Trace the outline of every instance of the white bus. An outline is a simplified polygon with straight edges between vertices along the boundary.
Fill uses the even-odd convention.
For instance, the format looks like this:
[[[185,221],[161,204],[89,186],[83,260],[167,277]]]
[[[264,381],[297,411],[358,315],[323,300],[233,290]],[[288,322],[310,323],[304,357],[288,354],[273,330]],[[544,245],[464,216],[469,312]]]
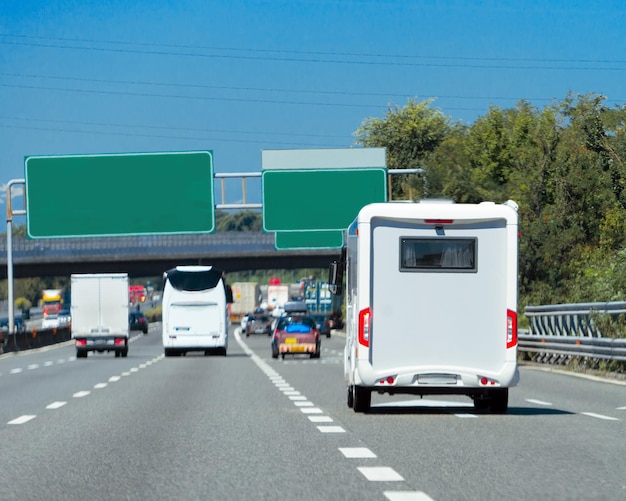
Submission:
[[[205,355],[215,352],[225,356],[227,352],[228,342],[227,290],[222,271],[212,266],[178,266],[165,272],[162,302],[162,338],[165,356],[183,355],[190,351],[203,351]]]
[[[517,291],[518,217],[515,203],[455,204],[449,201],[426,201],[421,203],[394,202],[371,204],[364,207],[348,230],[347,247],[342,262],[331,265],[330,276],[331,290],[340,294],[344,263],[346,267],[346,343],[344,357],[344,373],[347,386],[347,404],[357,412],[369,411],[372,392],[395,394],[462,394],[473,398],[475,409],[506,413],[508,405],[508,389],[518,383],[517,356]]]

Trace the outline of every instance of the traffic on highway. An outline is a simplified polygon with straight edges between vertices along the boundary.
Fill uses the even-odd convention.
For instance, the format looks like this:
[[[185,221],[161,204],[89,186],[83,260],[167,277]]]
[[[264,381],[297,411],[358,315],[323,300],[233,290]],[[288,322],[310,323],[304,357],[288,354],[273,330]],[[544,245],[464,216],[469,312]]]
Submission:
[[[2,499],[197,499],[396,500],[617,499],[625,493],[626,386],[521,366],[521,384],[511,391],[507,414],[480,412],[463,396],[412,397],[373,394],[369,413],[355,413],[346,406],[343,373],[345,334],[335,329],[330,338],[322,338],[320,359],[297,353],[274,360],[268,336],[241,336],[239,323],[229,326],[229,349],[227,357],[191,352],[184,357],[164,358],[160,322],[151,322],[147,335],[133,330],[127,358],[116,358],[107,353],[94,353],[80,361],[71,342],[38,350],[0,356],[0,424],[3,476]]]

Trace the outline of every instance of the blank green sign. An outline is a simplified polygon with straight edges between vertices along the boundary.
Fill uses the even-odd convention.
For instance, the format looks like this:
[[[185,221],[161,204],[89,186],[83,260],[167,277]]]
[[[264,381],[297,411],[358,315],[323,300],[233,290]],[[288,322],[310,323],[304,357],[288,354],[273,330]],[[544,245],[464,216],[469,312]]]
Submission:
[[[213,151],[124,154],[89,156],[32,156],[25,159],[27,230],[29,238],[154,234],[209,233],[215,231],[215,217],[213,179]]]
[[[291,232],[277,232],[275,235],[275,246],[277,250],[298,249],[312,249],[341,248],[343,244],[343,231],[307,231],[295,232]]]
[[[263,223],[265,231],[346,230],[362,207],[370,203],[386,201],[386,170],[378,168],[358,169],[345,169],[265,170],[262,174],[263,204]]]

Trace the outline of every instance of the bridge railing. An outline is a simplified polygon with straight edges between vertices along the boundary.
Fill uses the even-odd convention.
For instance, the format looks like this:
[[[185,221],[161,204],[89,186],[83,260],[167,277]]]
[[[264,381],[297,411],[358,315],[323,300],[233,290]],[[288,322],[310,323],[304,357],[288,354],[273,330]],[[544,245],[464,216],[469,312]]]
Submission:
[[[626,302],[600,302],[596,303],[560,304],[552,305],[530,306],[525,307],[525,314],[529,321],[529,331],[519,331],[518,338],[518,351],[536,353],[559,357],[566,356],[587,357],[596,359],[626,361],[626,338],[610,337],[601,331],[606,322],[598,321],[603,317],[608,316],[612,318],[615,324],[620,315],[626,314]]]

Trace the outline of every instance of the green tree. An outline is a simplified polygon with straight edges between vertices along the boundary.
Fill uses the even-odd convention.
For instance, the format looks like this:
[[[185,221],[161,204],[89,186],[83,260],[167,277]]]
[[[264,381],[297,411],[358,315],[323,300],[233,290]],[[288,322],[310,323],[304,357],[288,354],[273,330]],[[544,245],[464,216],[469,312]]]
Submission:
[[[386,161],[388,169],[406,169],[423,168],[425,158],[439,146],[451,129],[451,123],[450,118],[442,114],[440,110],[430,108],[433,99],[420,102],[411,99],[402,109],[396,105],[390,105],[384,118],[376,118],[372,117],[365,119],[361,125],[354,134],[357,143],[365,147],[386,147],[387,155]],[[423,193],[413,193],[413,185],[410,179],[401,179],[394,175],[392,179],[392,196],[393,200],[421,197]]]

